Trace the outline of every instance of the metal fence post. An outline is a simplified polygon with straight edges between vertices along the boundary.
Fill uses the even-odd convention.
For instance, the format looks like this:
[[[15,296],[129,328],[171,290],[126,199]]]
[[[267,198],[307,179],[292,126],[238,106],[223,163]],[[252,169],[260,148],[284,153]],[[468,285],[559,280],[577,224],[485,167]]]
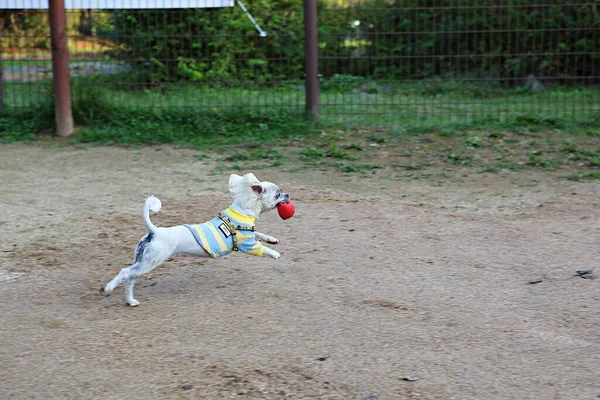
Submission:
[[[318,75],[318,43],[317,20],[317,0],[304,0],[303,4],[304,12],[305,48],[305,73],[306,79],[305,83],[306,93],[306,110],[309,115],[316,117],[319,111],[319,98]]]
[[[3,61],[3,48],[2,37],[0,37],[0,108],[2,108],[4,104],[4,99],[5,95],[4,90],[4,82]]]
[[[56,131],[59,136],[70,136],[73,132],[73,124],[70,87],[69,78],[69,68],[67,38],[66,33],[66,16],[64,0],[49,0],[49,15],[51,35],[52,58],[53,72],[53,83],[55,99],[55,109]]]

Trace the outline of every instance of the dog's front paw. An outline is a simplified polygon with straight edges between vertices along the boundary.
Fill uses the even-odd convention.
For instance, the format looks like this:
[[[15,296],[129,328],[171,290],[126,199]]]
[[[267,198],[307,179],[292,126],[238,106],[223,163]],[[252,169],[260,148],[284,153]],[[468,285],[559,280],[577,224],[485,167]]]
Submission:
[[[268,254],[274,259],[279,259],[281,256],[279,252],[272,250],[272,253]]]
[[[105,285],[104,287],[100,288],[99,292],[100,292],[101,295],[106,297],[110,295],[111,291],[109,289],[108,291]]]
[[[279,240],[277,238],[273,237],[268,237],[266,240],[267,243],[275,245],[279,243]]]

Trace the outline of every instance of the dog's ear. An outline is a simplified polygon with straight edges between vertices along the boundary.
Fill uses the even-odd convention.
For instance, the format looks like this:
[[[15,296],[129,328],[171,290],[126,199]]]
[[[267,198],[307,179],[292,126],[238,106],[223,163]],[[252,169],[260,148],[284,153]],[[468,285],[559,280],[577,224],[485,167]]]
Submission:
[[[249,174],[245,174],[243,178],[246,184],[249,186],[261,185],[261,183],[256,176],[252,173],[247,173]]]
[[[264,189],[261,183],[252,172],[244,175],[244,180],[245,184],[252,188],[252,189],[256,194],[260,196],[263,193]]]
[[[229,180],[228,188],[230,192],[230,193],[234,194],[236,188],[242,179],[242,177],[236,174],[231,174]]]
[[[252,185],[252,189],[257,195],[261,195],[263,193],[264,189],[262,186],[263,185]]]

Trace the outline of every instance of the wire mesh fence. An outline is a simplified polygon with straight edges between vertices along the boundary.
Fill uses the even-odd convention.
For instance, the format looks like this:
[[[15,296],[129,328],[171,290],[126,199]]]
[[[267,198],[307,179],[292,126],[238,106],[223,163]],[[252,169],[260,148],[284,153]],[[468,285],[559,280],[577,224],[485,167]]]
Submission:
[[[285,24],[279,24],[266,38],[260,37],[254,27],[238,8],[204,8],[196,9],[67,10],[68,45],[70,54],[70,72],[74,96],[80,91],[108,92],[109,101],[120,106],[165,109],[188,107],[197,109],[258,108],[271,107],[301,109],[303,104],[302,27],[302,12],[298,13],[287,22],[296,24],[294,32],[286,32]],[[45,90],[52,73],[47,10],[17,10],[4,13],[2,34],[5,96],[5,103],[11,107],[26,107],[36,100],[40,90]],[[273,16],[262,16],[270,10],[256,9],[255,16],[268,22]]]
[[[323,113],[361,120],[369,118],[392,122],[415,116],[461,119],[477,116],[523,113],[544,114],[586,114],[598,112],[598,90],[600,45],[598,41],[599,20],[596,2],[522,0],[477,2],[464,0],[446,1],[439,0],[403,1],[374,1],[368,9],[362,6],[330,8],[321,12],[321,19],[331,21],[337,17],[345,21],[337,28],[325,30],[321,37],[324,45],[334,49],[321,54],[323,74],[330,79],[323,85],[321,101]]]
[[[600,19],[597,1],[557,0],[487,0],[376,0],[360,1],[326,0],[319,3],[320,112],[322,120],[355,125],[393,126],[424,119],[455,120],[526,114],[584,118],[598,114],[600,103],[598,88],[600,76]],[[163,110],[183,109],[204,110],[285,110],[301,113],[304,109],[304,32],[301,0],[264,1],[246,4],[268,36],[261,37],[239,7],[188,9],[82,9],[66,11],[72,91],[103,93],[105,100],[116,106]],[[0,10],[0,37],[5,107],[28,108],[49,91],[51,76],[50,45],[47,10]]]

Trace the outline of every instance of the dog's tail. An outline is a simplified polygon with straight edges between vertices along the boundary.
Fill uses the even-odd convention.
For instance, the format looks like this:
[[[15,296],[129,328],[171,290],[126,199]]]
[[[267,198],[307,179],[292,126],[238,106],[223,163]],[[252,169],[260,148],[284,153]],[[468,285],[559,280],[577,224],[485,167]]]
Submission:
[[[151,211],[156,213],[160,211],[162,204],[160,200],[156,197],[152,195],[146,199],[143,209],[143,220],[148,233],[154,233],[158,228],[152,223],[150,219],[149,212]]]

